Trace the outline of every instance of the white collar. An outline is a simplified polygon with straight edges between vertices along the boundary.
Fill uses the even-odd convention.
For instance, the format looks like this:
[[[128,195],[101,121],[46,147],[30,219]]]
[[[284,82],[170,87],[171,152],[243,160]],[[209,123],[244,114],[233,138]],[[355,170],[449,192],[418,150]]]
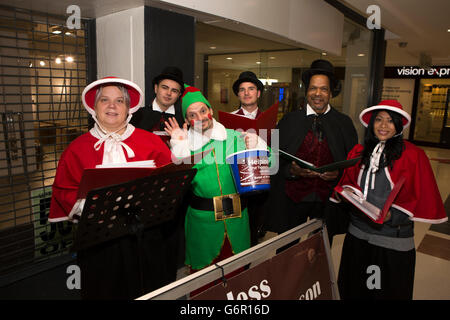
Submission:
[[[125,132],[121,135],[115,133],[111,133],[105,134],[100,128],[96,122],[93,127],[90,131],[91,135],[92,135],[99,140],[94,144],[94,148],[96,151],[100,150],[102,144],[104,144],[104,150],[103,155],[102,164],[113,163],[123,163],[127,162],[124,152],[124,148],[127,153],[128,158],[134,158],[135,155],[133,150],[126,144],[123,141],[130,137],[135,130],[134,126],[128,123]]]
[[[226,129],[222,124],[218,122],[213,118],[213,127],[205,132],[203,133],[196,131],[191,127],[188,131],[188,135],[189,149],[192,151],[198,150],[205,145],[211,140],[223,141],[227,139],[227,133]]]
[[[314,110],[309,104],[307,104],[307,108],[306,113],[307,116],[312,115],[318,115]],[[328,113],[331,109],[330,105],[328,103],[327,108],[327,110],[322,114],[324,114]]]
[[[163,112],[159,105],[158,104],[155,97],[154,101],[153,99],[152,107],[153,111]],[[175,109],[174,105],[172,105],[164,112],[170,114],[175,115]]]
[[[258,111],[258,106],[254,111],[250,112],[249,112],[245,109],[241,107],[241,108],[243,112],[246,117],[251,117],[249,118],[255,119]]]

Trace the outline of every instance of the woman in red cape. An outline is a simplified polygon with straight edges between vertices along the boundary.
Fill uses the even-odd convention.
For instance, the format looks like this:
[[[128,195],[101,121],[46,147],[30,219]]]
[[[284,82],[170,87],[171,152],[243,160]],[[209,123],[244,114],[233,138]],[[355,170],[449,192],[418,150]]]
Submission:
[[[345,170],[341,179],[336,188],[356,188],[364,199],[382,209],[390,192],[402,176],[406,179],[382,223],[377,224],[354,206],[350,212],[350,223],[344,242],[338,279],[339,290],[342,299],[412,299],[415,266],[414,221],[430,223],[441,223],[448,220],[429,160],[423,150],[403,139],[403,131],[411,122],[410,116],[397,100],[386,100],[362,111],[359,118],[366,128],[364,145],[358,144],[349,152],[348,159],[362,157],[358,164]],[[338,202],[342,199],[336,191],[330,200]]]
[[[137,128],[129,123],[133,113],[141,107],[143,102],[143,94],[139,86],[130,81],[114,77],[107,77],[90,83],[82,92],[82,101],[85,108],[95,121],[94,127],[73,141],[61,155],[52,189],[52,197],[48,221],[56,223],[67,220],[76,222],[76,217],[82,214],[85,201],[76,197],[84,169],[93,168],[101,164],[118,164],[136,161],[153,160],[157,167],[171,163],[171,152],[159,137],[150,132]],[[176,229],[168,224],[161,225],[146,229],[142,234],[142,250],[137,246],[136,237],[126,236],[92,246],[77,252],[77,263],[81,271],[81,298],[86,299],[133,299],[169,283],[175,280],[177,267],[176,252],[178,243]],[[137,257],[142,260],[139,264]]]

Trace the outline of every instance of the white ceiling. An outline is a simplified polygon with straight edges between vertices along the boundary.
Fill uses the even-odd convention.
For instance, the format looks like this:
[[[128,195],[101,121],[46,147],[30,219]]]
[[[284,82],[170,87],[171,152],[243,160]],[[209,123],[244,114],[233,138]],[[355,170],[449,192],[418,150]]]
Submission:
[[[420,58],[422,54],[431,58],[432,65],[450,65],[450,33],[446,30],[450,29],[450,0],[339,0],[347,6],[364,16],[370,16],[366,12],[368,5],[378,5],[381,12],[381,26],[386,29],[387,48],[386,53],[386,66],[420,65]],[[257,51],[263,49],[269,50],[278,48],[276,43],[268,42],[241,34],[237,35],[228,31],[219,29],[209,30],[200,24],[198,30],[203,33],[198,39],[198,52],[206,53],[225,52],[233,52],[225,48],[236,48],[235,52],[244,51]],[[268,61],[268,66],[278,67],[303,65],[302,61],[311,61],[321,55],[316,49],[313,53],[309,50],[301,52],[271,53],[276,59]],[[220,63],[217,59],[212,61],[220,67],[231,66],[235,68],[254,65],[256,61],[256,55],[236,55],[233,61],[227,61]],[[324,58],[331,60],[335,65],[346,65],[345,57],[346,51],[344,47],[342,57],[328,55]],[[351,36],[352,31],[347,23],[344,32],[344,46]],[[208,49],[210,43],[218,48],[214,50]],[[400,47],[400,43],[406,43],[405,47]],[[221,48],[221,43],[225,49]]]
[[[379,5],[381,9],[381,25],[391,33],[396,34],[398,39],[387,40],[386,65],[418,65],[421,52],[431,56],[433,65],[450,65],[450,31],[450,20],[448,16],[450,9],[450,0],[339,0],[364,16],[369,16],[365,13],[368,6],[374,4]],[[199,24],[197,30],[197,52],[206,54],[268,50],[291,49],[299,45],[280,37],[274,36],[267,32],[256,32],[243,25],[237,25],[233,22],[197,12],[189,11],[154,0],[38,0],[0,0],[1,4],[62,15],[66,15],[65,9],[75,2],[82,9],[82,17],[94,18],[131,8],[146,5],[154,6],[181,13],[195,16],[198,21],[207,24]],[[278,58],[276,52],[269,54],[277,58],[271,60],[266,61],[274,66],[299,66],[320,56],[320,51],[315,51],[287,52]],[[345,64],[345,57],[327,56],[326,58],[332,61],[337,65]],[[254,55],[247,57],[248,62],[239,63],[234,58],[234,67],[241,67],[248,63],[256,63]],[[351,30],[344,30],[344,44],[351,36]],[[407,47],[399,48],[398,42],[407,42]],[[209,46],[216,46],[214,51]]]
[[[350,6],[362,15],[367,16],[366,11],[369,5],[378,5],[381,10],[381,23],[382,27],[397,35],[400,38],[387,41],[386,65],[418,65],[421,52],[431,56],[433,65],[450,65],[450,32],[446,32],[450,27],[450,0],[444,0],[342,0],[343,3]],[[407,46],[403,48],[398,47],[400,42],[407,42]]]
[[[203,23],[197,23],[196,32],[196,53],[210,55],[208,59],[210,68],[219,69],[239,69],[278,68],[307,67],[315,60],[321,58],[329,60],[336,66],[344,66],[349,63],[346,58],[347,44],[355,39],[364,40],[364,36],[368,37],[369,33],[363,35],[358,32],[355,36],[355,30],[359,31],[360,27],[347,22],[344,25],[343,47],[341,56],[332,55],[328,53],[299,47],[268,40],[245,34],[227,30]],[[362,66],[368,66],[368,55],[361,57],[355,56],[351,63],[357,63]]]

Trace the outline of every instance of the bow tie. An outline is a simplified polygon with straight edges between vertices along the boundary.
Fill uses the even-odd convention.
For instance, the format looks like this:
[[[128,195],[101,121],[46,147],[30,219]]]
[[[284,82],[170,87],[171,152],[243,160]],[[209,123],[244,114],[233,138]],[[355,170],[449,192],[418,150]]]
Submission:
[[[165,125],[165,121],[167,121],[170,116],[171,115],[167,116],[168,114],[165,113],[165,111],[160,112],[161,116],[160,114],[159,126],[159,130],[161,131],[164,131]]]
[[[320,143],[322,141],[324,137],[323,130],[322,121],[323,115],[318,115],[314,114],[307,116],[312,118],[312,130],[314,134],[317,138]]]

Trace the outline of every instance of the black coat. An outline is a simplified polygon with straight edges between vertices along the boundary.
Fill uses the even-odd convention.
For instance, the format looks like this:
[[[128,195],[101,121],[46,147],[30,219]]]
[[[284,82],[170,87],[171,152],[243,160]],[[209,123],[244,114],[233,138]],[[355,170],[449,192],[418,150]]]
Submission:
[[[131,124],[138,128],[140,128],[151,132],[153,127],[160,121],[161,113],[157,111],[153,111],[151,104],[150,106],[146,106],[140,109],[134,113],[131,119]],[[180,99],[174,104],[175,110],[175,116],[170,114],[165,114],[165,118],[167,119],[171,117],[175,117],[180,127],[182,127],[184,123],[184,118],[182,114]],[[159,131],[164,131],[162,130],[156,130]]]
[[[289,173],[291,162],[279,156],[279,169],[277,174],[271,177],[271,187],[264,213],[264,224],[265,230],[280,233],[287,231],[290,228],[288,216],[292,207],[288,202],[291,201],[285,194],[285,184],[286,180],[290,175]],[[331,153],[335,162],[345,160],[349,152],[358,141],[356,130],[350,117],[340,112],[333,108],[329,112],[322,116],[322,127]],[[279,122],[277,126],[279,130],[279,148],[291,154],[296,154],[308,132],[312,127],[313,117],[306,117],[306,109],[291,112],[285,115]],[[325,212],[331,208],[336,209],[340,206],[327,200]],[[332,229],[328,233],[335,233]],[[337,178],[335,184],[340,180]]]

